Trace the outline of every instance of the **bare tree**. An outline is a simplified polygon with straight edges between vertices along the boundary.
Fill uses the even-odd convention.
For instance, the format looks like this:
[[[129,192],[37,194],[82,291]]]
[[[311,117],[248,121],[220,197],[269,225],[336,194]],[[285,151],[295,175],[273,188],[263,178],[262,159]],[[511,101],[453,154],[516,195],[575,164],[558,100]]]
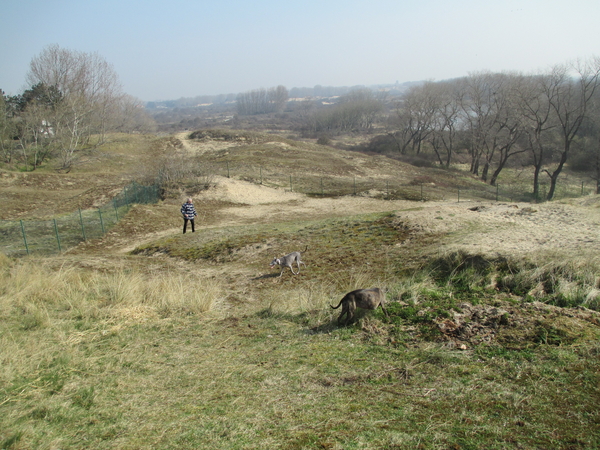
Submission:
[[[61,107],[60,120],[55,118],[54,129],[61,142],[61,155],[64,168],[69,169],[73,162],[74,153],[80,145],[89,141],[89,137],[94,133],[100,135],[100,142],[103,142],[112,109],[122,94],[118,78],[111,65],[96,53],[85,53],[64,49],[52,44],[31,60],[27,81],[33,85],[41,83],[58,89],[64,97]]]
[[[284,86],[280,85],[271,89],[269,92],[269,100],[272,104],[275,112],[281,112],[284,110],[289,98],[289,92]]]
[[[340,97],[338,103],[334,108],[337,121],[337,125],[341,131],[365,131],[369,132],[372,128],[376,118],[383,108],[382,102],[376,98],[373,92],[368,89],[356,89]]]
[[[518,98],[517,107],[522,129],[525,136],[526,146],[531,156],[534,169],[533,178],[533,199],[539,199],[540,176],[547,159],[551,156],[553,149],[553,139],[555,124],[552,108],[548,99],[544,92],[544,88],[549,82],[548,75],[543,74],[534,76],[520,76],[516,85],[516,94]]]
[[[398,149],[401,154],[406,154],[410,147],[416,155],[420,153],[422,144],[427,138],[432,131],[434,117],[437,107],[436,93],[434,87],[436,83],[428,82],[422,85],[412,87],[402,98],[396,105],[395,114],[393,125],[398,131],[387,133],[395,139]]]
[[[587,117],[587,121],[588,129],[584,141],[588,150],[589,159],[592,162],[593,172],[592,178],[595,182],[595,193],[600,195],[600,91],[597,90],[594,95],[590,104],[589,113]],[[589,167],[591,164],[585,164]]]
[[[258,89],[238,94],[236,101],[238,114],[243,115],[263,114],[283,111],[288,99],[288,92],[286,88],[280,85],[274,88],[266,89]]]
[[[590,61],[579,61],[573,64],[556,66],[543,86],[543,90],[556,117],[557,127],[561,142],[558,165],[553,171],[545,170],[550,178],[550,188],[546,199],[551,201],[555,192],[558,177],[562,171],[571,151],[572,144],[582,124],[599,83],[600,71],[600,58],[595,58]]]
[[[496,88],[498,81],[493,73],[487,72],[471,74],[462,80],[462,89],[463,93],[461,107],[463,111],[463,119],[468,131],[468,149],[471,157],[470,170],[474,175],[479,175],[480,166],[484,153],[492,151],[489,147],[491,138],[490,133],[495,123],[496,115],[496,106],[495,102]],[[493,157],[488,154],[485,159],[488,161]],[[483,180],[486,176],[484,171]]]
[[[516,112],[516,104],[518,97],[515,90],[518,75],[498,74],[492,80],[492,86],[494,90],[492,97],[493,120],[490,127],[486,132],[484,152],[485,163],[481,179],[487,182],[488,171],[494,167],[490,181],[490,185],[496,185],[497,178],[510,158],[526,150],[517,144],[522,133],[519,116]]]
[[[457,136],[459,132],[460,122],[460,94],[457,88],[457,83],[453,82],[445,82],[435,85],[437,93],[436,97],[438,102],[432,120],[432,131],[428,139],[433,149],[440,164],[447,168],[450,166],[452,158],[456,148]]]
[[[110,128],[122,132],[135,132],[142,133],[153,132],[156,128],[156,124],[152,118],[146,113],[143,102],[135,97],[125,94],[120,97],[118,103],[112,105],[111,113],[108,116],[111,120]]]
[[[368,132],[372,130],[375,120],[383,110],[383,104],[381,100],[375,96],[372,91],[365,89],[358,89],[342,96],[340,98],[336,104],[318,109],[312,104],[311,108],[306,110],[304,115],[303,128],[304,132],[312,135],[319,134],[338,134],[344,132],[351,132],[355,131]]]

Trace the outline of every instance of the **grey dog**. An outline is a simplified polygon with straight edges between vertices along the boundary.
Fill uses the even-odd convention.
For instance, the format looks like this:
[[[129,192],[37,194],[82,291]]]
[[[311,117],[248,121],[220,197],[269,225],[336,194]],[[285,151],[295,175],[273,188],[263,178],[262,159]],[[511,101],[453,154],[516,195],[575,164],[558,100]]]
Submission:
[[[296,251],[281,257],[275,257],[270,264],[270,269],[277,265],[281,266],[281,270],[280,277],[281,277],[286,267],[289,267],[294,275],[298,274],[300,271],[300,264],[306,265],[301,259],[301,254],[307,251],[308,245],[303,252]],[[292,265],[295,262],[298,268],[298,272],[294,272]]]
[[[337,306],[331,306],[331,308],[336,309],[342,306],[342,311],[338,319],[338,324],[342,324],[342,319],[346,314],[345,326],[353,319],[357,307],[365,309],[374,310],[379,306],[383,309],[384,313],[389,317],[384,305],[385,295],[381,289],[377,288],[372,288],[370,289],[360,289],[349,292],[343,297]]]

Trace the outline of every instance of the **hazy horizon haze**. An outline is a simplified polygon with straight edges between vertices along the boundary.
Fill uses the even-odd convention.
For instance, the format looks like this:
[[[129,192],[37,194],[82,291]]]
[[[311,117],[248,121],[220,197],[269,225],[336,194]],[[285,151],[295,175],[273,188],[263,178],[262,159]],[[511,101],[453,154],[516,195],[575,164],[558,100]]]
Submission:
[[[234,0],[227,2],[174,0],[170,2],[131,0],[96,2],[22,0],[4,5],[4,23],[0,30],[0,88],[11,96],[26,90],[25,80],[30,61],[50,45],[81,52],[97,53],[114,67],[125,92],[144,101],[156,101],[208,95],[236,93],[282,85],[290,89],[294,87],[372,85],[455,78],[479,71],[514,71],[530,73],[548,69],[553,65],[600,54],[600,1],[574,0],[569,2],[533,0],[525,1],[426,0],[422,1],[382,0],[344,2],[340,0],[292,2],[261,0],[251,3]]]

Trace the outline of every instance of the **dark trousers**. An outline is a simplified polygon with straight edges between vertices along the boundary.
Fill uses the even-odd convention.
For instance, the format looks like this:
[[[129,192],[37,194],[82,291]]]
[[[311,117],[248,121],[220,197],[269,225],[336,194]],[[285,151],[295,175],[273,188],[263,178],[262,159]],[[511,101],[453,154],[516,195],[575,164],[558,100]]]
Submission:
[[[191,228],[192,232],[195,232],[194,221],[194,219],[192,219],[184,218],[183,233],[185,234],[186,232],[188,220],[191,224]]]

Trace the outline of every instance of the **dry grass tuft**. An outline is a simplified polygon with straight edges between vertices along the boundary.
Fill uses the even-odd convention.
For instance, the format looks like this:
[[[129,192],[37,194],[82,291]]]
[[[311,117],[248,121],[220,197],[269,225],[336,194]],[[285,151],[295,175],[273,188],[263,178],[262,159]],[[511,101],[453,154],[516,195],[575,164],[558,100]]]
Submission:
[[[121,268],[109,273],[94,272],[74,267],[63,267],[55,271],[36,260],[24,260],[3,271],[4,286],[0,296],[0,311],[3,316],[20,318],[26,328],[50,326],[49,309],[66,312],[67,316],[79,317],[87,320],[113,316],[129,318],[195,314],[200,314],[223,306],[223,291],[221,283],[215,279],[205,279],[177,273],[170,273],[154,276],[134,270]]]
[[[221,283],[215,279],[194,277],[188,275],[167,273],[146,280],[143,303],[154,307],[163,315],[168,315],[179,312],[189,314],[198,314],[223,307],[223,289]]]

